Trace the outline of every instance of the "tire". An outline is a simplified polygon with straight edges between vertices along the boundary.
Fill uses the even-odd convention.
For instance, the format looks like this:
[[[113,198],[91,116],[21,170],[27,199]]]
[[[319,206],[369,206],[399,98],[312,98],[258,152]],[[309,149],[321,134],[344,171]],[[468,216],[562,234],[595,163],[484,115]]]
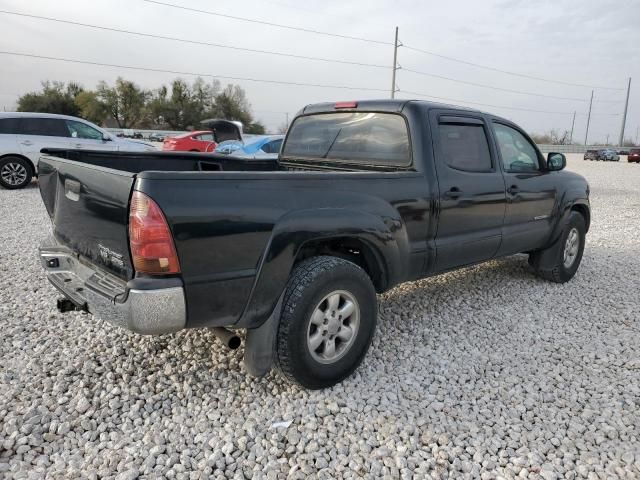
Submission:
[[[33,169],[29,162],[22,158],[14,156],[8,156],[0,159],[0,186],[10,190],[23,188],[31,182],[33,175]]]
[[[328,256],[319,256],[304,260],[295,267],[291,275],[283,298],[282,311],[276,339],[276,360],[278,368],[287,379],[309,389],[319,389],[333,386],[352,374],[362,361],[371,343],[377,320],[377,301],[374,287],[368,275],[354,263],[340,258]],[[347,315],[344,319],[337,314],[342,307]],[[353,311],[349,314],[348,301],[354,305]],[[322,342],[313,350],[319,338]],[[335,295],[340,296],[335,303]]]
[[[533,267],[536,274],[542,278],[557,283],[565,283],[572,279],[576,273],[580,265],[584,250],[586,233],[586,223],[584,217],[576,211],[572,211],[558,242],[547,249],[534,252],[529,255],[529,264]],[[570,255],[564,256],[568,248]],[[569,242],[576,248],[569,248]],[[571,235],[572,240],[569,239]]]

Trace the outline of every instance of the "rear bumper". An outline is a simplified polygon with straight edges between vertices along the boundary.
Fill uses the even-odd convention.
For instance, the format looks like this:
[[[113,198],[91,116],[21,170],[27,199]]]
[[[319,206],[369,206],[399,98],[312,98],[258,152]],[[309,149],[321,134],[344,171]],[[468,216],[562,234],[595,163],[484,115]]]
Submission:
[[[52,239],[40,246],[39,253],[41,263],[46,272],[48,280],[67,298],[79,308],[87,311],[97,317],[110,323],[141,334],[155,335],[176,332],[186,327],[186,308],[184,292],[181,279],[155,279],[125,282],[118,278],[103,272],[90,265],[80,261],[77,255],[67,248],[56,244]]]

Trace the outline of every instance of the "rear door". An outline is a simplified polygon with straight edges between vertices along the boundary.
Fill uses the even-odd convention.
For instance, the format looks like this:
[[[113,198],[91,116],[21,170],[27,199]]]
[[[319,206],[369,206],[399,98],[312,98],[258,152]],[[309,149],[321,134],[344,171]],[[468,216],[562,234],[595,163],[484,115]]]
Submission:
[[[507,204],[503,235],[503,242],[498,255],[506,255],[523,252],[542,247],[551,232],[552,226],[553,210],[557,200],[557,183],[552,173],[543,168],[544,158],[526,134],[515,125],[500,121],[494,121],[492,128],[500,158],[504,176],[507,194]]]
[[[117,145],[112,141],[105,141],[103,138],[103,133],[87,124],[86,123],[74,120],[65,120],[65,124],[68,130],[71,139],[70,141],[73,148],[93,150],[113,151],[117,151]]]
[[[436,238],[436,252],[435,271],[441,271],[490,259],[495,256],[500,246],[506,205],[505,185],[490,138],[489,127],[483,116],[457,111],[436,110],[431,112],[431,123],[434,142],[435,161],[439,187],[439,202],[440,208]]]
[[[214,137],[213,133],[203,133],[193,136],[192,138],[196,147],[199,151],[204,152],[212,152],[215,148],[216,145],[214,141]]]
[[[17,139],[22,154],[26,156],[32,161],[34,165],[37,165],[40,155],[40,150],[44,148],[74,148],[72,144],[69,132],[63,119],[42,117],[22,117],[19,122]]]

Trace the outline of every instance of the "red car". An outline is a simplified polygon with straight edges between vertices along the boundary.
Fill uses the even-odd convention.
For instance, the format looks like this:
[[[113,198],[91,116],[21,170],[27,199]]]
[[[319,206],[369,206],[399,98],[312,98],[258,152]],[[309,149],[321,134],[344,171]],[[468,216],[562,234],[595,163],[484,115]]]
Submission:
[[[164,140],[162,149],[165,151],[181,151],[204,152],[213,152],[217,145],[214,138],[214,133],[209,130],[202,130],[185,133],[174,137],[168,137]]]
[[[640,163],[640,149],[630,149],[628,156],[628,162],[631,162]]]
[[[163,151],[171,151],[213,152],[218,143],[228,140],[242,140],[242,123],[219,119],[210,119],[201,121],[201,124],[209,130],[193,131],[173,137],[166,138],[163,143]]]

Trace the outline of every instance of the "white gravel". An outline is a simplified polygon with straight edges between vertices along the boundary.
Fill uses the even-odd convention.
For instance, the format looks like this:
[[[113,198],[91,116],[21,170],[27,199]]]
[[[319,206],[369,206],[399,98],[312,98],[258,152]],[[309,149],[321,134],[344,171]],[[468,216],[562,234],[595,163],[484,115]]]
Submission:
[[[58,314],[55,307],[56,292],[46,283],[36,257],[38,242],[48,234],[49,224],[35,184],[23,191],[0,191],[0,478],[308,478],[379,478],[640,478],[640,165],[586,162],[573,156],[568,167],[587,176],[592,188],[593,221],[582,265],[575,279],[565,286],[548,283],[531,275],[523,255],[398,287],[380,298],[380,319],[373,346],[356,374],[331,390],[311,392],[292,387],[276,374],[257,380],[246,376],[242,366],[242,350],[229,352],[207,331],[194,331],[161,337],[142,337],[112,327],[82,314]]]

